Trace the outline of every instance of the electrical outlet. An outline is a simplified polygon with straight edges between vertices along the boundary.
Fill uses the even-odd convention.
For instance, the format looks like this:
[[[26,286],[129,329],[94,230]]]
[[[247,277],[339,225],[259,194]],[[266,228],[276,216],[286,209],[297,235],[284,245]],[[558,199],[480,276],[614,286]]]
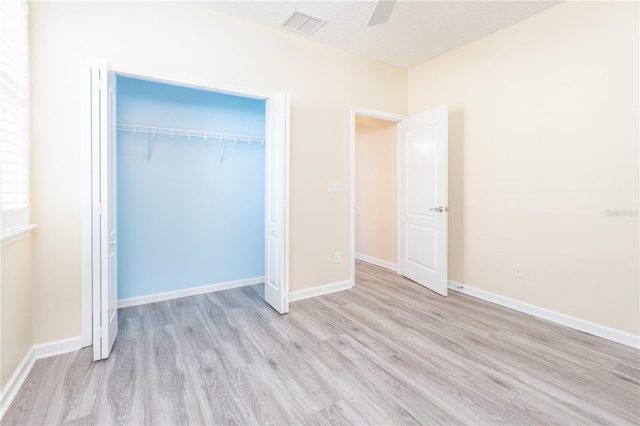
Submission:
[[[518,265],[516,264],[514,268],[514,274],[515,278],[524,279],[524,266],[522,265]]]
[[[341,263],[341,253],[339,252],[335,252],[334,257],[334,261],[336,264]]]

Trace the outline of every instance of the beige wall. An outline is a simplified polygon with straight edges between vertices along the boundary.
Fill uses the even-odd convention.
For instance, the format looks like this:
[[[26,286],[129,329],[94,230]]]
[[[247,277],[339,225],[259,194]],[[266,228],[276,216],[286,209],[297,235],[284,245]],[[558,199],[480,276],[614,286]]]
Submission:
[[[452,280],[638,335],[639,331],[639,217],[605,217],[605,209],[638,209],[639,188],[638,13],[638,2],[566,2],[513,26],[468,45],[409,71],[409,114],[413,114],[442,103],[450,105],[449,176],[450,189],[449,276]],[[525,264],[525,279],[514,279],[514,264]]]
[[[396,192],[397,194],[396,161],[397,124],[393,122],[366,117],[356,116],[355,139],[355,253],[367,256],[395,264],[397,260],[397,223],[396,219],[397,207]]]
[[[389,66],[293,36],[223,15],[188,2],[131,3],[66,2],[32,2],[30,22],[31,74],[32,202],[34,223],[39,223],[39,230],[33,241],[34,265],[34,339],[36,343],[81,335],[80,236],[81,145],[89,143],[82,128],[86,110],[88,61],[95,56],[107,56],[114,68],[123,67],[272,91],[289,91],[291,95],[291,251],[290,282],[292,291],[350,279],[349,263],[334,264],[334,251],[349,252],[349,193],[327,194],[327,181],[337,181],[348,189],[349,173],[350,109],[352,105],[403,114],[407,105],[407,71]]]
[[[4,388],[10,378],[33,344],[32,333],[32,293],[31,270],[31,238],[28,236],[1,247],[0,300],[0,389]]]

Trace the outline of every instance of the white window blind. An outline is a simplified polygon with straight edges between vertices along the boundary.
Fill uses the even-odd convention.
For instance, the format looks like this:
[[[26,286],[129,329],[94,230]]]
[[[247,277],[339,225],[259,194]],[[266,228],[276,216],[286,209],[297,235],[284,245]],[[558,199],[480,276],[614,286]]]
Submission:
[[[28,7],[25,0],[1,0],[0,5],[0,182],[1,228],[2,233],[27,225],[29,221],[29,177],[28,88],[29,81],[28,72]]]

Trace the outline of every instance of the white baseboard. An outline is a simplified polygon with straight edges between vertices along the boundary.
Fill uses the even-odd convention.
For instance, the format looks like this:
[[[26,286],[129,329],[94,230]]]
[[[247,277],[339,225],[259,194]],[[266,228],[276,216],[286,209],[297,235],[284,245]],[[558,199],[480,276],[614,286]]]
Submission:
[[[40,359],[71,352],[79,350],[82,348],[82,340],[80,336],[68,338],[35,345],[33,347],[34,355],[36,359]]]
[[[35,363],[36,359],[33,348],[31,348],[24,357],[0,394],[0,419],[3,417],[29,374]]]
[[[81,349],[81,336],[64,339],[35,345],[33,345],[29,350],[0,394],[0,419],[2,418],[11,404],[37,360],[74,351]]]
[[[307,289],[295,291],[290,293],[290,302],[292,302],[336,292],[349,289],[353,287],[353,283],[349,280],[342,281],[318,286]]]
[[[395,271],[397,271],[397,264],[375,258],[363,254],[357,253],[355,253],[355,258],[359,260],[363,261],[379,266]]]
[[[552,322],[609,340],[634,348],[640,349],[640,337],[627,332],[594,323],[551,310],[526,303],[490,292],[452,281],[448,281],[448,289],[456,291],[521,312]]]
[[[251,278],[208,285],[179,290],[154,294],[118,300],[118,308],[128,307],[175,299],[185,297],[213,292],[231,289],[250,285],[259,284],[264,282],[264,276]]]

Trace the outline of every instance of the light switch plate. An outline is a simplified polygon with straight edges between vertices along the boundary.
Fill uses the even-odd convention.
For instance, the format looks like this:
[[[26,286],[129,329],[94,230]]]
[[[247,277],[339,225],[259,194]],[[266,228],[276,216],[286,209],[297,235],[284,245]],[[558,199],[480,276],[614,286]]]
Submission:
[[[336,194],[341,192],[341,186],[340,182],[328,182],[327,187],[327,192],[331,194]]]

